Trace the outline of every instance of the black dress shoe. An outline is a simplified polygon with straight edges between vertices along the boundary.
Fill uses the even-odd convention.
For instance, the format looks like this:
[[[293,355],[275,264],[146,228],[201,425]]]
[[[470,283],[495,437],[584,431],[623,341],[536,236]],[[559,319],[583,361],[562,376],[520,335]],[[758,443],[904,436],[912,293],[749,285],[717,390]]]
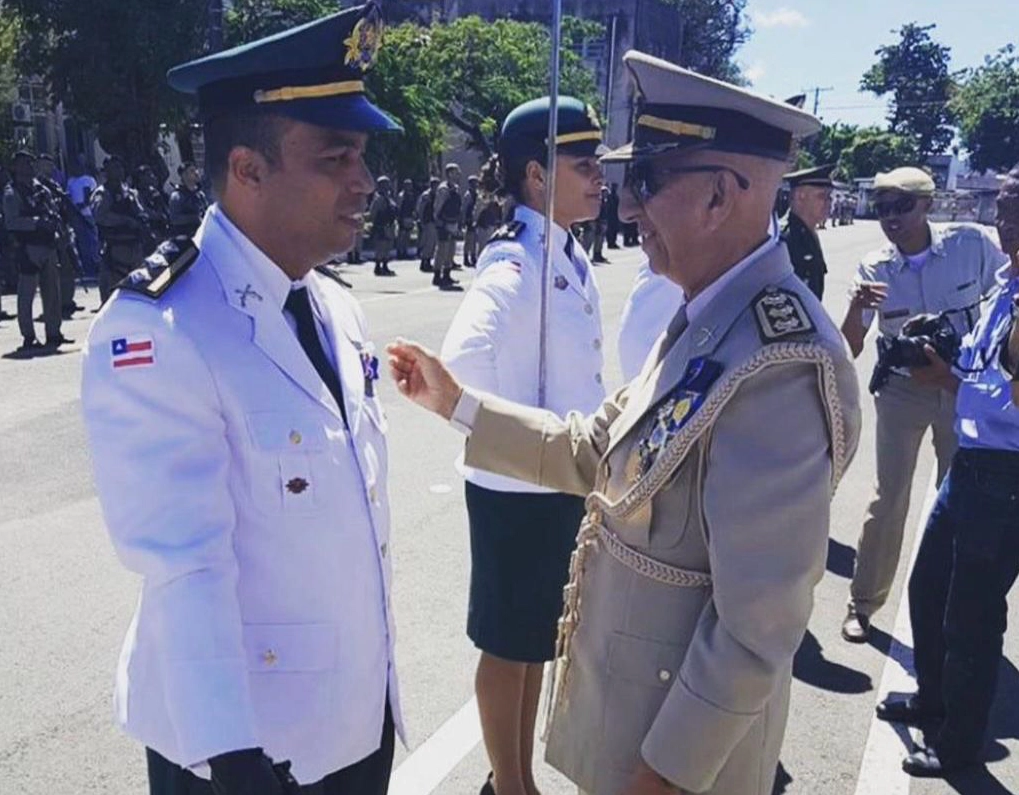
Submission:
[[[488,777],[485,783],[482,787],[480,791],[479,795],[496,795],[496,792],[492,784],[493,773],[489,773]]]
[[[924,709],[919,703],[917,696],[913,695],[904,700],[896,700],[886,699],[878,704],[875,710],[876,717],[880,720],[887,722],[896,723],[917,727],[922,727],[940,720],[943,716],[942,714]]]
[[[46,348],[56,348],[62,345],[69,345],[74,344],[74,340],[67,338],[62,335],[59,335],[54,338],[48,338],[45,345]]]
[[[850,609],[842,624],[841,634],[844,640],[851,643],[863,644],[869,640],[870,621],[868,617],[858,613],[854,610]]]
[[[21,346],[17,350],[18,353],[30,353],[43,350],[44,346],[36,338],[31,340],[24,340]]]
[[[967,762],[942,760],[932,747],[918,748],[903,760],[902,765],[903,770],[911,776],[919,778],[942,778],[960,770],[975,765],[973,761]]]

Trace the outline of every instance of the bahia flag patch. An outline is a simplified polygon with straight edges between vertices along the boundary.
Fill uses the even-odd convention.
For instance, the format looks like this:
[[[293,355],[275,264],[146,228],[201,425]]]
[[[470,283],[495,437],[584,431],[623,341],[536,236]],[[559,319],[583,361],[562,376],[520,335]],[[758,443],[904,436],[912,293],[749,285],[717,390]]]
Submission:
[[[151,366],[155,363],[154,343],[151,337],[126,337],[113,340],[111,344],[111,361],[114,370]]]

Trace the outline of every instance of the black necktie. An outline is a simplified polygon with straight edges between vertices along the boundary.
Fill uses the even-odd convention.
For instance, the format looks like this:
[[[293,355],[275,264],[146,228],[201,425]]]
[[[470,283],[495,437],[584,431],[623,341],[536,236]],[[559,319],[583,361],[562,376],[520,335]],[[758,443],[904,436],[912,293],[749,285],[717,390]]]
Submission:
[[[289,292],[284,308],[296,319],[298,340],[315,369],[334,398],[344,419],[344,423],[349,427],[343,398],[342,387],[338,376],[328,359],[319,337],[307,289],[303,287]]]

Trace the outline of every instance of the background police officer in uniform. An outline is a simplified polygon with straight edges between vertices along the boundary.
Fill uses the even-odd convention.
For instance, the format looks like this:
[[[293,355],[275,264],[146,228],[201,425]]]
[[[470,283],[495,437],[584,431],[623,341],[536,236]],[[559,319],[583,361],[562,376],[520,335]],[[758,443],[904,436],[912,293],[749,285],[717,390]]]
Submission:
[[[100,299],[105,302],[111,294],[113,287],[141,264],[149,239],[148,217],[135,190],[126,184],[126,171],[124,161],[118,156],[111,156],[105,163],[106,182],[93,193],[91,201],[94,217],[104,244],[99,276]]]
[[[196,164],[187,161],[180,166],[179,171],[181,182],[171,193],[169,201],[169,222],[171,235],[191,237],[196,231],[208,207],[208,200],[201,186],[201,174]]]
[[[793,659],[810,619],[814,587],[825,571],[831,494],[855,451],[860,418],[856,377],[837,329],[807,287],[796,277],[770,220],[794,137],[817,133],[820,121],[798,109],[704,77],[639,52],[624,56],[637,90],[634,142],[602,159],[629,163],[629,196],[623,198],[623,216],[638,221],[653,268],[680,283],[690,300],[675,317],[638,378],[611,397],[593,415],[562,418],[462,387],[436,358],[412,343],[390,345],[390,367],[401,391],[468,433],[465,464],[588,498],[567,590],[546,758],[590,795],[662,795],[680,793],[771,795],[787,715]]]
[[[451,275],[455,265],[454,259],[457,239],[460,234],[460,223],[463,200],[460,185],[460,167],[455,164],[448,164],[445,170],[446,178],[435,191],[434,212],[437,240],[435,259],[435,270],[432,283],[441,290],[456,291],[461,289]]]
[[[559,97],[551,273],[546,278],[544,266],[546,171],[550,102],[548,97],[519,105],[506,117],[501,130],[497,162],[486,169],[487,191],[505,191],[514,205],[510,221],[493,235],[478,261],[478,274],[454,318],[441,352],[452,372],[474,388],[563,415],[570,411],[592,412],[604,399],[600,297],[590,262],[569,230],[572,223],[597,213],[602,175],[597,160],[603,134],[592,111],[575,97]],[[486,795],[537,792],[532,773],[533,739],[544,663],[554,656],[556,628],[574,540],[583,512],[582,499],[476,469],[464,469],[471,536],[472,564],[468,635],[482,652],[475,681],[483,732],[494,775],[481,791]],[[544,312],[542,282],[551,280]]]
[[[49,191],[56,205],[61,222],[57,242],[57,248],[60,265],[61,308],[63,320],[71,319],[75,311],[80,311],[86,308],[77,304],[75,299],[76,287],[76,277],[82,270],[77,248],[73,222],[77,210],[66,189],[57,179],[56,164],[52,155],[44,153],[37,158],[35,163],[36,177]]]
[[[418,229],[420,268],[421,272],[434,272],[433,259],[435,255],[437,240],[436,226],[434,212],[434,201],[440,182],[438,178],[432,177],[427,188],[418,199],[415,215],[418,222]]]
[[[207,164],[218,198],[193,240],[168,248],[121,286],[96,320],[86,349],[82,398],[98,491],[108,529],[122,562],[143,577],[142,594],[118,670],[117,718],[131,736],[147,746],[152,795],[279,795],[300,792],[310,795],[385,795],[399,710],[391,610],[386,422],[376,389],[377,365],[360,308],[344,289],[314,269],[350,246],[373,183],[363,159],[369,132],[399,128],[364,96],[364,72],[374,62],[383,24],[377,3],[369,3],[271,38],[177,67],[168,74],[171,86],[197,96],[204,121]]]
[[[405,179],[397,199],[398,209],[398,229],[396,245],[396,259],[405,259],[409,256],[411,239],[414,228],[414,222],[417,197],[412,179]]]
[[[479,177],[471,174],[468,178],[468,187],[464,192],[460,223],[463,231],[464,243],[464,267],[476,267],[479,250],[477,230],[477,215],[479,211]]]
[[[371,232],[375,261],[374,276],[396,276],[395,272],[390,269],[388,263],[392,255],[397,233],[396,229],[398,210],[396,202],[392,195],[392,183],[388,177],[380,176],[377,181],[377,190],[371,204],[369,218],[372,227]]]
[[[817,230],[824,220],[830,216],[834,183],[831,178],[835,165],[828,165],[787,174],[785,178],[790,190],[790,205],[788,214],[782,221],[781,236],[787,247],[796,274],[804,281],[819,300],[823,298],[824,284],[827,269]]]
[[[945,312],[961,334],[970,331],[981,297],[994,287],[996,273],[1007,260],[989,235],[979,226],[934,224],[927,221],[935,188],[932,177],[918,168],[902,168],[876,175],[873,204],[889,244],[865,257],[861,263],[842,330],[855,357],[862,352],[865,335],[877,316],[880,335],[897,336],[908,320],[918,315]],[[877,482],[858,544],[848,609],[841,633],[848,642],[866,642],[871,616],[885,603],[897,569],[919,447],[924,434],[931,428],[938,464],[938,482],[944,477],[956,448],[954,395],[914,380],[907,372],[893,374],[874,399],[877,413]]]
[[[146,213],[148,221],[149,243],[148,248],[153,249],[161,242],[165,240],[171,235],[169,223],[169,205],[168,198],[158,184],[156,174],[149,165],[140,165],[135,172],[135,184],[139,199]]]
[[[974,330],[966,338],[955,362],[945,362],[928,346],[930,366],[914,370],[914,378],[956,394],[956,430],[960,444],[929,518],[908,587],[918,692],[905,700],[890,697],[876,708],[879,719],[925,727],[927,740],[903,761],[904,770],[917,777],[942,777],[980,762],[996,686],[1007,616],[1007,596],[1019,572],[1019,409],[1012,403],[1010,385],[1019,380],[1019,348],[1016,344],[1016,300],[1019,295],[1019,166],[1004,183],[998,199],[998,228],[1001,242],[1012,261],[998,272],[995,287]]]
[[[12,239],[18,269],[17,308],[18,325],[23,341],[19,351],[27,354],[44,347],[37,339],[34,328],[33,302],[37,289],[41,295],[46,342],[45,347],[53,348],[72,342],[61,334],[62,311],[59,248],[62,222],[56,200],[46,187],[34,177],[34,154],[19,150],[12,160],[12,181],[3,192],[3,215],[5,228]]]

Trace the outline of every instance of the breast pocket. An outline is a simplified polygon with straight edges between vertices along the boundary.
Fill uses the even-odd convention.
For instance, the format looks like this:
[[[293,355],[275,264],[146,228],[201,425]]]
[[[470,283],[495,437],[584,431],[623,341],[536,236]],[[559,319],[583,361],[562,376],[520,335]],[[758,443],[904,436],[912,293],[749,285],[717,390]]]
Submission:
[[[261,510],[267,512],[305,513],[314,511],[318,506],[318,490],[326,486],[318,482],[326,467],[328,450],[324,426],[310,422],[308,418],[283,412],[260,412],[247,415],[247,424],[253,450],[249,456],[248,485],[253,503]]]

